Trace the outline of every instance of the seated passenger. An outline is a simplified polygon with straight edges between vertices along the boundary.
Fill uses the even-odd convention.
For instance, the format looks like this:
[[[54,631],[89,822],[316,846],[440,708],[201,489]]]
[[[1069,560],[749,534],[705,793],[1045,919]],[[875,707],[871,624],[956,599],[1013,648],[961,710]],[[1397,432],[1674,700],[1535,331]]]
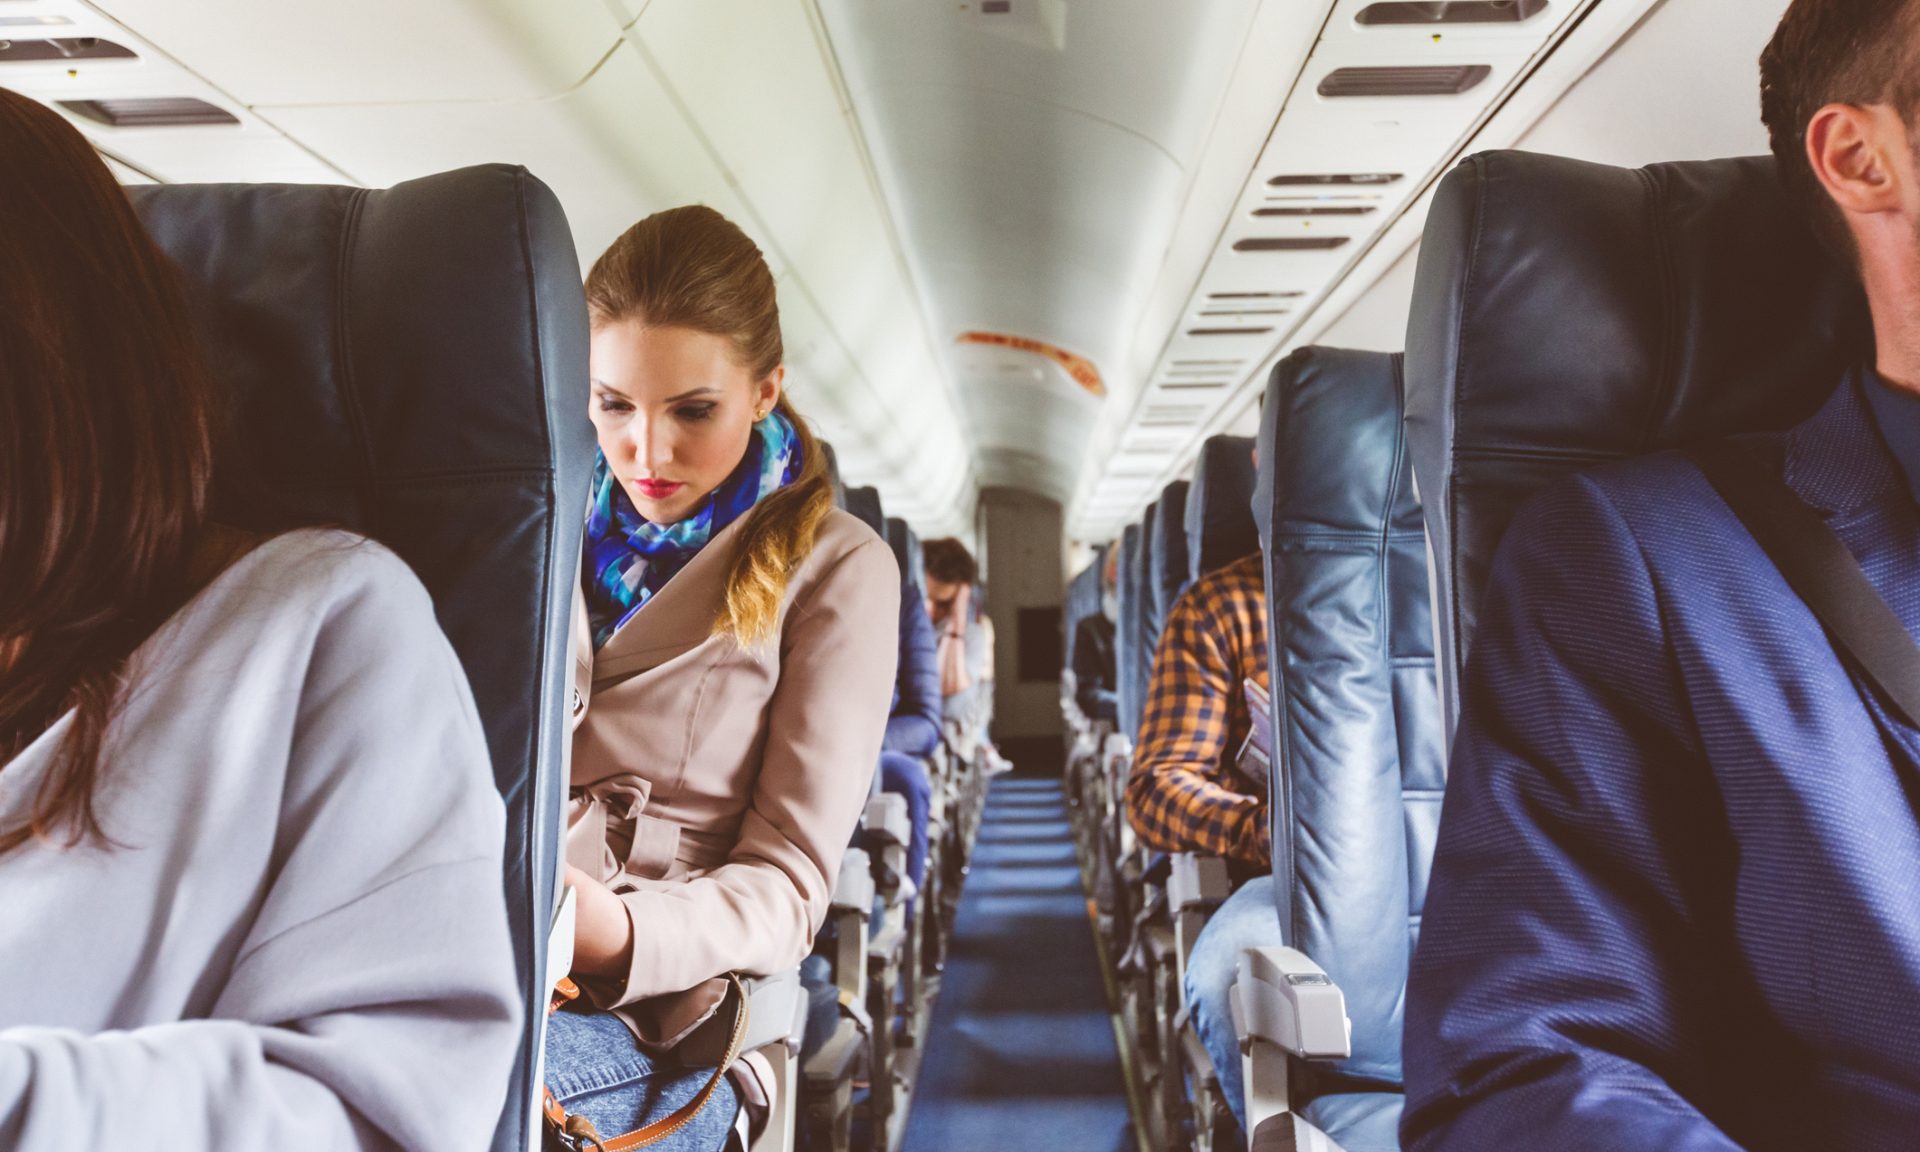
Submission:
[[[1117,615],[1116,580],[1119,548],[1109,548],[1101,572],[1101,611],[1082,618],[1076,625],[1074,647],[1075,698],[1082,714],[1090,720],[1112,722],[1117,718],[1117,664],[1115,644]]]
[[[898,644],[899,570],[887,545],[855,517],[836,509],[820,446],[786,397],[775,284],[757,246],[713,209],[693,205],[658,213],[629,228],[592,267],[586,286],[592,320],[590,413],[599,434],[575,641],[583,713],[574,738],[567,876],[580,901],[573,973],[583,999],[552,1018],[547,1040],[548,1082],[564,1110],[587,1118],[609,1140],[669,1115],[695,1100],[714,1072],[662,1058],[690,1028],[721,1008],[729,973],[780,974],[803,960],[826,916],[840,861],[866,803],[886,721]],[[725,1143],[738,1105],[735,1087],[723,1081],[693,1120],[655,1148],[717,1149]]]
[[[973,600],[980,569],[969,551],[958,539],[942,538],[923,543],[927,607],[938,636],[938,655],[945,720],[957,726],[968,743],[985,746],[990,770],[1003,771],[1011,767],[992,746],[988,734],[993,712],[994,642],[991,622]],[[963,755],[972,756],[972,746],[961,749]]]
[[[916,891],[924,885],[928,848],[928,831],[932,786],[925,763],[939,745],[942,708],[936,639],[924,605],[912,586],[902,581],[898,659],[892,711],[887,721],[879,767],[883,790],[906,798],[912,828],[907,859],[908,876]]]
[[[1141,841],[1153,850],[1224,856],[1241,878],[1270,870],[1270,832],[1265,780],[1250,778],[1237,767],[1236,757],[1252,729],[1244,683],[1268,686],[1267,617],[1262,558],[1254,553],[1202,577],[1178,597],[1163,627],[1126,792],[1129,819]],[[1225,1099],[1244,1133],[1246,1117],[1238,1044],[1228,999],[1242,950],[1279,944],[1280,934],[1269,884],[1243,884],[1210,918],[1195,943],[1187,965],[1185,994],[1195,1028],[1215,1067]]]
[[[1523,1148],[1711,1151],[1914,1148],[1920,1117],[1920,734],[1850,665],[1694,463],[1671,452],[1602,468],[1552,487],[1516,518],[1497,556],[1471,655],[1423,930],[1410,978],[1406,1031],[1406,1147],[1428,1152]],[[1763,108],[1781,170],[1812,219],[1861,274],[1874,321],[1878,360],[1847,373],[1818,414],[1785,434],[1757,439],[1763,465],[1824,519],[1910,634],[1920,630],[1920,5],[1914,0],[1795,0],[1762,59]]]
[[[197,359],[180,284],[92,147],[54,111],[0,88],[0,529],[0,1123],[0,1147],[19,1152],[91,1147],[221,1150],[485,1148],[505,1098],[522,1016],[501,880],[505,816],[468,683],[419,580],[387,549],[342,531],[298,530],[261,541],[207,518],[219,406]]]

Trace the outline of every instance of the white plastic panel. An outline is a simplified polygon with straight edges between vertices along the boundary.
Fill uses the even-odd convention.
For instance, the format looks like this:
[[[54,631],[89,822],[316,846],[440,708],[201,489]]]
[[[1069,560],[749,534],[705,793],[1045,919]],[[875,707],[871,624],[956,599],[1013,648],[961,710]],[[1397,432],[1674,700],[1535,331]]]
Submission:
[[[1140,0],[1094,5],[1022,0],[1005,15],[984,14],[976,4],[906,5],[876,0],[822,0],[821,11],[931,317],[935,344],[959,390],[985,483],[1022,487],[1061,498],[1071,491],[1099,404],[1047,367],[1040,379],[1023,378],[1017,367],[1040,358],[1011,354],[1013,373],[953,342],[962,331],[985,330],[1041,340],[1092,360],[1106,379],[1111,404],[1134,389],[1127,370],[1134,325],[1149,300],[1227,86],[1235,75],[1257,0],[1194,6]]]
[[[57,61],[0,65],[0,84],[59,108],[60,102],[115,98],[192,97],[216,105],[237,117],[240,124],[169,127],[110,127],[67,113],[69,120],[100,147],[159,180],[169,182],[245,180],[299,182],[341,182],[348,175],[293,144],[221,90],[174,62],[165,51],[95,10],[74,1],[24,3],[12,0],[0,5],[0,13],[10,17],[50,17],[68,21],[51,30],[59,36],[100,36],[113,40],[138,54],[134,60]]]
[[[1152,498],[1156,485],[1142,485],[1109,459],[1108,448],[1125,441],[1130,428],[1149,424],[1187,429],[1174,466],[1155,478],[1163,482],[1190,460],[1202,436],[1245,408],[1246,397],[1262,386],[1261,369],[1384,231],[1419,197],[1588,0],[1555,0],[1541,16],[1517,25],[1392,28],[1360,27],[1353,17],[1369,0],[1338,0],[1247,180],[1184,307],[1164,330],[1139,332],[1136,357],[1153,348],[1146,392],[1132,405],[1105,411],[1070,508],[1070,533],[1089,540],[1112,536]],[[1318,86],[1332,71],[1353,67],[1419,67],[1480,64],[1491,70],[1486,79],[1464,94],[1405,98],[1320,96]],[[1194,377],[1177,365],[1210,360],[1234,361],[1229,387],[1203,390],[1165,387]],[[1273,186],[1274,176],[1395,173],[1400,178],[1385,184]],[[1292,251],[1240,251],[1235,245],[1248,240],[1313,240],[1344,239],[1338,248]],[[1260,207],[1371,207],[1366,215],[1261,217]],[[1214,293],[1281,292],[1280,297],[1223,302]]]
[[[101,0],[100,7],[145,38],[164,46],[181,63],[246,104],[410,102],[436,100],[514,101],[557,95],[585,78],[617,39],[620,21],[600,0],[260,0]]]

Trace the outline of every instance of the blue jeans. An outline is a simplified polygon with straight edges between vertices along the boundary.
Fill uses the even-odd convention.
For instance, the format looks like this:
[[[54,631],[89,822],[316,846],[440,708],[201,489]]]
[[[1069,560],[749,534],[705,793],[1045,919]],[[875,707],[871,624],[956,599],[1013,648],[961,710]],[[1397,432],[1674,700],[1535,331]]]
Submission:
[[[1241,953],[1248,948],[1279,946],[1282,942],[1270,878],[1262,877],[1244,884],[1213,913],[1194,945],[1187,967],[1184,991],[1196,1032],[1215,1067],[1222,1093],[1242,1132],[1248,1130],[1241,1058],[1232,1019],[1229,998]]]
[[[608,1141],[672,1113],[693,1099],[712,1074],[712,1069],[681,1069],[668,1057],[657,1058],[639,1048],[626,1025],[609,1013],[586,1014],[562,1011],[550,1016],[545,1040],[546,1082],[565,1111],[587,1117]],[[671,1137],[651,1147],[667,1152],[716,1152],[725,1146],[737,1113],[739,1099],[731,1082],[724,1079],[698,1115]]]
[[[910,839],[907,850],[907,873],[917,889],[924,885],[928,847],[928,827],[932,788],[928,771],[923,761],[895,752],[882,752],[879,766],[883,791],[901,795],[906,799],[910,820]]]

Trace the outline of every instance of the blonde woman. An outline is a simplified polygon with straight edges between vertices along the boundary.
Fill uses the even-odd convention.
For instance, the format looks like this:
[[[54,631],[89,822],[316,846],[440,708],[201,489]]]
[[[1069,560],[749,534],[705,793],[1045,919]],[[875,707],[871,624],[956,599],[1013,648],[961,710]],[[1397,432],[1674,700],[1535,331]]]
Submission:
[[[669,1115],[696,1097],[712,1070],[684,1067],[667,1049],[720,1006],[727,973],[776,974],[805,958],[828,910],[833,881],[868,794],[890,706],[896,660],[900,574],[889,548],[855,517],[835,509],[823,451],[784,395],[783,355],[773,279],[756,245],[716,211],[695,205],[659,213],[634,225],[595,264],[586,282],[592,320],[590,407],[600,442],[583,561],[576,647],[580,715],[574,743],[568,877],[579,896],[574,975],[585,996],[550,1022],[548,1082],[560,1105],[610,1138]],[[739,1103],[735,1086],[724,1083],[695,1118],[655,1148],[708,1149],[723,1146]]]

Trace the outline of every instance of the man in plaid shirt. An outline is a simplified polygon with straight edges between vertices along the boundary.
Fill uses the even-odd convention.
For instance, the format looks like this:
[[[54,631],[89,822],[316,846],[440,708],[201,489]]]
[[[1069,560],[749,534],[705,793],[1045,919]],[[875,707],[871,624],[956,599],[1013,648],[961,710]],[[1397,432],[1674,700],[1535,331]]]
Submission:
[[[1268,687],[1267,612],[1262,557],[1255,553],[1204,576],[1181,595],[1166,619],[1155,658],[1145,714],[1127,784],[1127,805],[1131,823],[1142,842],[1155,850],[1225,856],[1242,876],[1270,871],[1270,836],[1266,781],[1245,777],[1235,762],[1252,726],[1243,685],[1247,680]],[[1241,950],[1282,943],[1269,884],[1246,883],[1212,915],[1195,945],[1187,966],[1185,993],[1195,1028],[1214,1065],[1224,1095],[1244,1133],[1246,1118],[1240,1059],[1228,1002]]]

